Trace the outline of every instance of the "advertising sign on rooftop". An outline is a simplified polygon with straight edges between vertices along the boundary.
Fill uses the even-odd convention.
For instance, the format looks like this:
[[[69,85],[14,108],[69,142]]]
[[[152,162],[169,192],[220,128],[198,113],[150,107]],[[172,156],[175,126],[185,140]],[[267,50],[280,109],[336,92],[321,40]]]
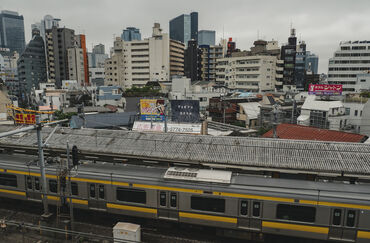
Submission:
[[[342,93],[342,85],[338,85],[320,84],[310,84],[308,93],[310,94],[317,95],[341,95]]]
[[[195,123],[199,122],[200,118],[199,109],[199,100],[172,100],[171,103],[171,113],[172,121],[179,122],[186,122]]]
[[[144,121],[152,121],[150,120],[157,121],[163,121],[164,119],[164,100],[154,99],[141,99],[140,102],[140,106],[141,120]]]

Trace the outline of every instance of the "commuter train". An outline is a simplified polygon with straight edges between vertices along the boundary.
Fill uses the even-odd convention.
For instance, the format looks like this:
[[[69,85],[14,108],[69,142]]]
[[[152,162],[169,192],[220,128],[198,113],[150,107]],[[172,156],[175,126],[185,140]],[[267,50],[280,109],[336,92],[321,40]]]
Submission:
[[[70,176],[62,180],[58,175],[59,171],[57,164],[49,164],[46,169],[48,203],[56,205],[62,202],[68,203],[72,201],[74,208],[104,211],[111,213],[147,218],[168,220],[183,223],[208,226],[240,232],[252,232],[266,234],[282,235],[323,240],[366,243],[370,242],[370,188],[368,184],[348,184],[336,182],[317,182],[300,180],[272,178],[253,175],[240,174],[229,171],[176,167],[165,168],[161,167],[103,163],[86,163],[71,171]],[[12,155],[0,154],[0,197],[37,201],[41,202],[41,181],[39,168],[36,163],[37,158],[24,155]]]

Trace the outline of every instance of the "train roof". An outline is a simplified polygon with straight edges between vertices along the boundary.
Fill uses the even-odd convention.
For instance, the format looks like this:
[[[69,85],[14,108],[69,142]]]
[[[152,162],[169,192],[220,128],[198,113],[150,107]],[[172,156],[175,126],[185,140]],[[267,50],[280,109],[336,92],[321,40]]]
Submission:
[[[74,169],[71,174],[74,176],[89,177],[93,177],[99,179],[106,179],[110,177],[115,180],[134,180],[138,182],[144,182],[156,184],[161,183],[165,183],[171,186],[176,185],[182,187],[198,188],[205,187],[214,189],[221,188],[231,189],[242,192],[248,189],[263,191],[278,192],[287,192],[292,193],[293,190],[298,193],[305,194],[314,194],[318,191],[323,191],[339,193],[354,194],[367,194],[366,198],[370,201],[370,195],[369,184],[350,184],[335,182],[320,182],[289,179],[274,178],[252,175],[233,173],[229,184],[225,183],[217,183],[210,181],[192,181],[181,179],[166,179],[165,175],[169,168],[154,166],[149,166],[125,164],[115,164],[102,162],[94,163],[90,162],[79,165],[77,171]],[[13,154],[13,155],[0,154],[0,168],[24,168],[28,165],[31,170],[38,170],[37,164],[37,157],[33,156]],[[47,171],[57,172],[58,165],[54,163],[46,165]],[[208,170],[211,176],[213,172],[222,172],[222,170]]]
[[[52,133],[48,143],[48,149],[56,151],[65,151],[67,141],[72,145],[77,145],[81,152],[87,155],[118,158],[126,158],[197,165],[216,168],[239,168],[251,170],[278,171],[290,171],[323,174],[330,174],[336,176],[361,177],[370,178],[370,144],[332,142],[254,138],[195,135],[188,135],[168,133],[146,133],[116,130],[108,130],[59,128],[53,133],[51,128],[45,127],[42,132],[44,139]],[[16,135],[0,139],[0,148],[13,147],[17,149],[36,148],[36,133],[32,131],[21,135]]]

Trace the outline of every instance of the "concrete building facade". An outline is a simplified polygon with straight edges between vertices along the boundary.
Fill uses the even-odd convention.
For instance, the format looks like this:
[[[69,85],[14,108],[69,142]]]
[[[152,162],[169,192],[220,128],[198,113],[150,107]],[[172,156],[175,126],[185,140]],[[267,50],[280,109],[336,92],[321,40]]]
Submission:
[[[343,85],[343,92],[347,93],[350,92],[359,92],[361,85],[361,79],[356,78],[358,77],[356,76],[366,73],[370,70],[370,41],[345,41],[340,43],[339,48],[335,53],[333,57],[329,59],[328,74],[328,78],[327,80],[329,84],[339,84]],[[360,84],[358,81],[360,80]]]
[[[47,63],[48,75],[49,81],[55,83],[58,88],[62,86],[62,80],[69,80],[68,53],[67,49],[75,47],[76,40],[75,39],[74,30],[66,28],[58,28],[54,26],[50,29],[46,30],[46,35],[47,47],[46,45],[47,53]]]
[[[183,76],[184,74],[184,58],[185,46],[182,42],[170,39],[169,41],[170,47],[169,53],[170,57],[170,75],[171,77],[175,75],[179,76]]]
[[[79,47],[71,47],[73,48],[68,48],[67,52],[68,58],[68,67],[69,73],[68,71],[69,76],[68,80],[76,80],[80,86],[86,86],[85,73],[84,58],[83,49]]]
[[[276,82],[277,64],[278,60],[276,56],[264,56],[248,56],[232,57],[217,59],[216,73],[217,77],[216,76],[217,82],[223,83],[230,89],[246,91],[251,92],[255,92],[274,91]]]
[[[222,51],[223,47],[221,46],[217,46],[201,45],[200,47],[199,45],[200,53],[200,71],[201,75],[200,77],[202,81],[205,81],[212,82],[216,81],[216,69],[217,59],[222,58]]]
[[[105,85],[117,85],[124,89],[130,88],[134,86],[139,87],[143,87],[149,81],[168,81],[170,78],[170,40],[168,34],[162,32],[159,23],[154,23],[153,32],[151,37],[141,41],[132,41],[126,42],[119,38],[116,38],[114,45],[114,50],[112,56],[105,61]],[[179,50],[178,46],[172,45],[174,55],[174,50]],[[174,68],[179,66],[173,66]]]

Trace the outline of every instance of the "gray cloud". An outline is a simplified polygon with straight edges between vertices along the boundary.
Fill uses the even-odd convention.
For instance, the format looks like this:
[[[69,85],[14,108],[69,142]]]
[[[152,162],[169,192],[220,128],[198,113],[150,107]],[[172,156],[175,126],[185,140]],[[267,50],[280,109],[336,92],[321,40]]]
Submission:
[[[349,1],[345,0],[313,0],[309,1],[291,0],[232,0],[226,1],[222,0],[189,0],[185,1],[169,0],[66,0],[53,0],[47,1],[43,0],[1,0],[0,9],[16,10],[25,17],[26,39],[30,40],[30,24],[40,20],[44,15],[49,14],[62,19],[62,25],[76,30],[76,33],[86,33],[88,45],[90,49],[92,44],[103,43],[108,47],[112,46],[114,35],[119,36],[124,28],[128,26],[140,27],[143,37],[150,36],[153,22],[159,22],[164,30],[168,33],[168,21],[174,17],[192,11],[199,11],[199,29],[213,29],[217,31],[217,39],[224,37],[232,37],[236,40],[238,49],[249,49],[257,37],[257,31],[261,38],[278,40],[280,44],[285,43],[289,35],[290,23],[297,29],[297,35],[307,42],[307,49],[320,56],[319,72],[327,72],[328,60],[337,48],[340,41],[349,40],[363,40],[370,39],[367,23],[370,23],[370,2],[366,0]]]

